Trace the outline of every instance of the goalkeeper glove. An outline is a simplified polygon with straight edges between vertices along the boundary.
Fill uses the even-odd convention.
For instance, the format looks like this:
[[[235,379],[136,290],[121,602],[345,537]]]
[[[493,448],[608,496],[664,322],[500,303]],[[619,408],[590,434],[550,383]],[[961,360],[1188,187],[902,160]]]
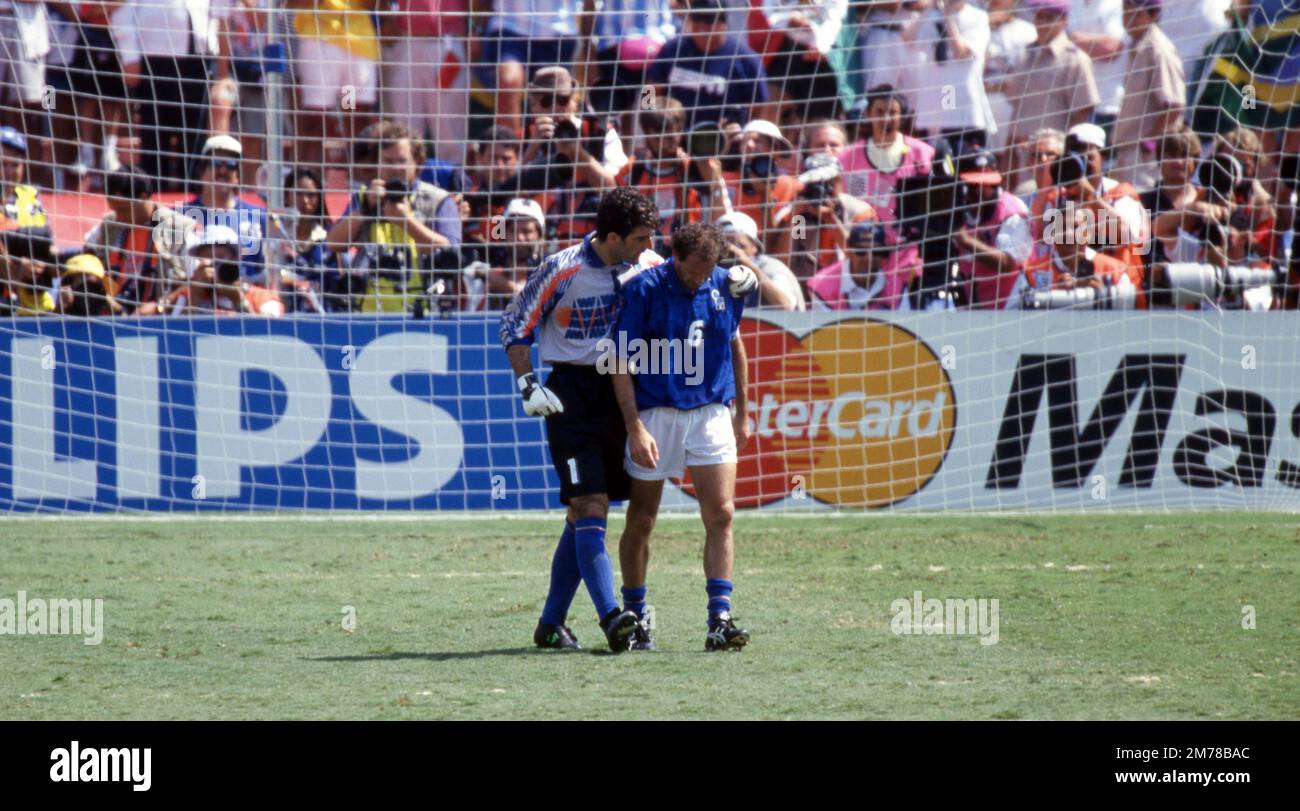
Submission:
[[[535,373],[530,372],[518,378],[518,385],[521,391],[524,402],[524,410],[527,415],[544,417],[563,412],[563,405],[557,396],[552,392],[538,383]]]
[[[740,265],[735,265],[728,272],[728,286],[730,294],[735,298],[743,298],[755,290],[758,285],[758,278],[750,268]]]

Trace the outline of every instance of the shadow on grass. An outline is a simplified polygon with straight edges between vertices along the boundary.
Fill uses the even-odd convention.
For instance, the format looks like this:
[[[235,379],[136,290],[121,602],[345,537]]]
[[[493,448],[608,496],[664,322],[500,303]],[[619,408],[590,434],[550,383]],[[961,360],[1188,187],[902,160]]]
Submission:
[[[533,647],[521,647],[472,651],[436,652],[413,652],[399,651],[362,655],[344,656],[304,657],[303,661],[338,663],[354,663],[384,661],[417,660],[436,662],[480,659],[489,657],[550,656],[559,656],[575,654],[584,654],[602,656],[615,655],[609,650],[595,650],[565,651],[543,650]]]

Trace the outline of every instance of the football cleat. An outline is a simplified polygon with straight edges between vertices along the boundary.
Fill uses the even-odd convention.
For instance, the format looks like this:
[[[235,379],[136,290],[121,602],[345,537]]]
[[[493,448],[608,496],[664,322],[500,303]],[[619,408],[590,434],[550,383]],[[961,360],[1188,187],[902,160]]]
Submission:
[[[628,650],[639,623],[635,613],[615,608],[600,620],[600,626],[605,635],[611,651],[615,653],[620,653]]]
[[[630,649],[634,651],[653,651],[657,650],[653,637],[654,625],[654,610],[652,606],[646,606],[645,610],[634,631]]]
[[[732,619],[729,612],[724,611],[710,617],[706,639],[706,651],[740,650],[749,642],[749,631],[738,627]]]
[[[575,650],[582,650],[572,630],[566,625],[560,624],[538,624],[534,634],[534,641],[537,647],[544,649]]]

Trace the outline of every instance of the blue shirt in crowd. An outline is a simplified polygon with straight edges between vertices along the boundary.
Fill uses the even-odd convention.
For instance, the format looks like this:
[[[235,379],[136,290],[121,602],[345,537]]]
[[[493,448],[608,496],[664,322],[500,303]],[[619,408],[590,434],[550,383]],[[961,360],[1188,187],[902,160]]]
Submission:
[[[665,44],[647,71],[647,82],[666,87],[669,95],[683,104],[689,117],[689,126],[708,121],[720,122],[722,117],[747,124],[752,106],[769,101],[767,78],[758,57],[750,48],[730,35],[715,52],[704,54],[688,36],[679,36]]]

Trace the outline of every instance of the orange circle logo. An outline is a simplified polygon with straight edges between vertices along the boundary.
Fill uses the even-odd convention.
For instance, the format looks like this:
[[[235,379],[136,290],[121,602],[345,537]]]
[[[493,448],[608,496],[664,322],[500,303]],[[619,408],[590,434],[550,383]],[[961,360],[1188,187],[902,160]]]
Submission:
[[[746,319],[741,329],[749,359],[749,406],[752,437],[738,459],[736,506],[753,507],[791,497],[810,497],[834,506],[878,508],[901,502],[922,489],[940,469],[955,432],[956,404],[951,379],[933,350],[909,330],[885,321],[852,319],[821,327],[800,340],[772,324]]]

